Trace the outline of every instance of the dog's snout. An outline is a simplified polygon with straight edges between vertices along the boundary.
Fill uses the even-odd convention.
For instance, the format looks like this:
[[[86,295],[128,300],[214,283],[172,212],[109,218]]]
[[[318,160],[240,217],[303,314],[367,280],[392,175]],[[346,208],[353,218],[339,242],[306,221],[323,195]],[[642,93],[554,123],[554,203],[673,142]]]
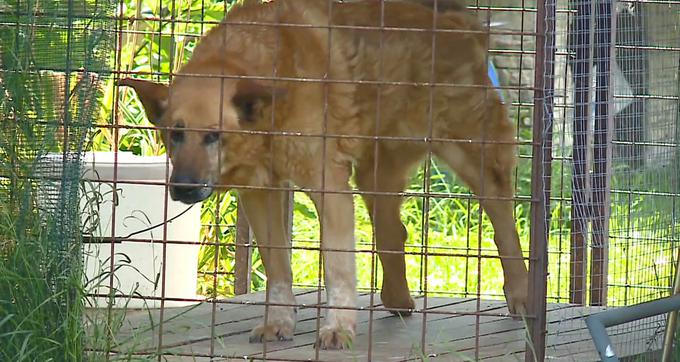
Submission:
[[[176,201],[180,201],[189,204],[200,202],[212,194],[212,188],[205,182],[189,175],[178,174],[172,177],[171,180],[172,185],[170,190],[171,192],[171,198]]]

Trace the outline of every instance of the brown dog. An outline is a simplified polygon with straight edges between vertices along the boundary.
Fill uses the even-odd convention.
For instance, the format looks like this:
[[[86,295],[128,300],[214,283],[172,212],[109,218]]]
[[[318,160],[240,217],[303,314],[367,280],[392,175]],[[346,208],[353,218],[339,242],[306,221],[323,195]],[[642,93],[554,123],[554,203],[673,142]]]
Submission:
[[[275,189],[289,181],[307,190],[321,217],[321,237],[328,306],[344,308],[329,309],[318,342],[321,348],[343,348],[354,337],[356,288],[353,201],[349,182],[354,164],[356,181],[370,212],[384,275],[381,299],[389,310],[407,312],[414,307],[405,276],[404,245],[407,233],[400,219],[401,198],[395,194],[404,190],[410,170],[430,151],[455,171],[479,197],[491,220],[504,271],[505,293],[511,312],[525,313],[528,277],[513,219],[511,173],[515,163],[514,129],[498,96],[487,77],[486,36],[475,18],[462,12],[435,14],[428,8],[415,3],[374,1],[343,3],[312,0],[278,0],[267,3],[252,0],[230,12],[224,23],[207,33],[169,87],[145,81],[126,79],[119,84],[134,87],[151,121],[161,129],[173,166],[171,197],[187,203],[202,201],[214,191],[236,187],[258,242],[266,272],[269,301],[279,305],[270,307],[266,320],[252,331],[251,341],[292,339],[295,320],[288,236],[284,226],[284,193]]]

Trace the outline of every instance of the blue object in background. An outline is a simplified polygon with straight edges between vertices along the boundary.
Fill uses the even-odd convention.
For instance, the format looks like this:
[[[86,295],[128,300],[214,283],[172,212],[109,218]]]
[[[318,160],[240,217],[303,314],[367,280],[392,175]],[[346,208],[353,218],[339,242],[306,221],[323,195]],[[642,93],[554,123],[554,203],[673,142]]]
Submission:
[[[488,76],[491,80],[492,84],[497,90],[502,102],[504,101],[504,100],[500,87],[500,83],[496,69],[493,63],[489,59],[488,66]]]

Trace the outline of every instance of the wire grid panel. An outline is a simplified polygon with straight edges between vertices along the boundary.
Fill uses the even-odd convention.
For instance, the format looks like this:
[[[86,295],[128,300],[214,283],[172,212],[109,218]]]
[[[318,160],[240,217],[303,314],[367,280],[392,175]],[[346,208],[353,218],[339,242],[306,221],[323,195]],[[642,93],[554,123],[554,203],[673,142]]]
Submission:
[[[593,42],[595,38],[596,7],[593,3],[580,2],[568,9],[563,2],[563,17],[558,16],[558,29],[570,29],[561,38],[559,33],[556,68],[556,107],[565,111],[556,113],[556,129],[554,159],[559,171],[555,178],[553,187],[565,202],[560,204],[571,209],[571,214],[561,206],[555,212],[559,214],[559,220],[573,220],[571,235],[572,241],[571,260],[571,293],[569,297],[572,302],[587,303],[589,278],[588,248],[593,246],[589,238],[588,223],[592,218],[594,180],[585,173],[594,169],[595,135],[605,132],[595,128],[596,108],[604,104],[612,114],[611,146],[612,218],[609,238],[618,237],[625,227],[624,211],[619,208],[621,194],[631,194],[621,189],[622,178],[636,176],[646,178],[650,186],[638,186],[638,193],[651,193],[648,203],[656,204],[661,198],[671,202],[675,196],[673,189],[675,180],[672,174],[678,169],[674,163],[676,119],[675,104],[677,90],[675,65],[677,56],[673,46],[654,45],[652,38],[657,23],[666,24],[655,31],[665,37],[675,37],[673,22],[676,3],[644,4],[617,3],[615,19],[621,19],[616,28],[615,58],[611,68],[612,101],[597,100],[595,96],[600,87],[596,83],[597,73]],[[643,107],[652,99],[667,100],[663,109],[666,123],[651,131],[662,135],[663,141],[652,142],[645,136],[646,140],[626,141],[623,137],[642,137],[643,127],[640,132],[631,130],[632,126],[622,129],[624,122],[643,123],[641,119],[657,112]],[[639,218],[670,236],[666,229],[675,223],[673,206],[662,208],[666,221],[656,224],[653,218]],[[643,77],[642,72],[645,78],[656,79],[659,84],[654,92],[639,89],[634,93],[629,82],[641,82],[634,79]],[[643,152],[667,151],[655,162],[643,161]],[[642,20],[656,9],[665,9],[656,12],[659,22],[642,27]],[[649,53],[665,53],[656,57],[655,66],[657,70],[649,70]],[[565,240],[560,238],[556,244],[556,250],[566,251]],[[628,233],[634,233],[635,223],[630,218]],[[609,256],[621,259],[627,258],[617,252]],[[563,231],[556,235],[565,235],[570,231],[558,225]],[[650,183],[664,179],[660,187]],[[670,173],[656,178],[660,170]],[[639,58],[639,67],[629,64]],[[650,242],[654,236],[639,236]],[[564,293],[553,296],[563,301]],[[655,193],[654,189],[664,189],[668,192]],[[559,60],[561,54],[571,62]],[[632,33],[626,38],[618,33]],[[647,167],[639,167],[635,165],[643,163]],[[634,17],[635,10],[641,14]],[[637,117],[637,122],[629,121]],[[660,69],[666,63],[665,70]],[[564,288],[557,288],[558,293]]]
[[[678,191],[678,2],[652,2],[621,1],[617,3],[559,2],[556,14],[555,81],[553,125],[555,129],[552,198],[550,273],[549,294],[550,301],[592,304],[626,305],[666,295],[676,255],[671,242],[677,239]],[[413,273],[407,276],[411,289],[419,294],[455,297],[502,298],[502,282],[488,223],[475,198],[436,162],[426,162],[408,188],[404,216],[410,237],[406,260]],[[135,75],[162,80],[170,78],[194,49],[198,36],[217,24],[230,5],[226,3],[193,4],[172,2],[120,2],[121,29],[116,63],[121,75]],[[484,3],[471,4],[483,21],[492,27],[489,57],[499,70],[502,87],[519,135],[520,163],[515,178],[515,212],[518,219],[527,214],[530,192],[526,192],[529,138],[524,120],[529,118],[533,71],[534,4],[526,1],[520,8],[494,2],[490,8]],[[237,291],[232,285],[233,263],[238,250],[254,251],[253,279],[246,278],[247,287],[262,291],[265,278],[260,258],[250,242],[234,242],[236,206],[234,195],[229,194],[206,201],[203,208],[204,224],[200,292],[208,297],[227,296]],[[114,104],[115,125],[102,126],[94,139],[95,147],[130,150],[147,155],[165,152],[157,134],[148,123],[140,123],[144,112],[123,89],[122,105]],[[314,223],[314,205],[297,191],[294,204],[293,265],[304,272],[295,274],[295,285],[306,289],[321,286],[318,225]],[[371,312],[381,280],[367,213],[358,201],[358,250],[360,291],[369,292],[366,306]],[[439,313],[427,310],[429,315],[472,315],[474,357],[485,348],[482,318],[503,308],[448,301],[453,307]],[[80,76],[75,82],[90,91],[99,79]],[[174,297],[160,296],[161,305],[172,299],[191,302],[203,300],[192,295]],[[53,59],[34,58],[46,68],[55,68]],[[84,101],[76,112],[90,113],[92,104]],[[420,312],[435,300],[418,299]],[[575,329],[569,320],[556,319],[561,327]],[[208,314],[215,326],[218,305]],[[50,73],[57,84],[71,81]],[[627,335],[629,346],[638,345],[637,340]],[[163,235],[164,245],[178,242]],[[113,237],[112,251],[118,250]],[[166,187],[167,179],[156,186]],[[211,338],[210,351],[216,348]]]
[[[618,356],[636,356],[636,360],[641,361],[659,361],[664,340],[664,333],[666,325],[666,315],[658,315],[612,327],[606,329],[612,341],[613,346]],[[677,355],[677,351],[673,351],[672,355],[670,356],[671,360]],[[631,339],[631,331],[635,331],[634,335]]]
[[[677,125],[677,48],[676,32],[663,31],[675,27],[677,3],[601,2],[604,6],[590,2],[559,2],[555,11],[556,43],[549,51],[552,72],[546,73],[555,86],[548,88],[549,126],[554,128],[552,173],[548,294],[549,301],[583,304],[629,304],[658,296],[667,290],[674,254],[668,241],[677,235]],[[416,176],[408,181],[402,215],[409,237],[406,246],[407,282],[414,294],[423,295],[416,310],[424,319],[415,345],[431,340],[426,315],[474,316],[470,322],[461,322],[472,327],[471,356],[478,357],[490,348],[483,319],[505,310],[475,302],[448,301],[446,311],[430,312],[427,296],[502,300],[502,271],[491,236],[493,231],[476,198],[435,158],[419,167]],[[515,177],[514,208],[523,249],[528,250],[531,146],[531,123],[534,64],[545,60],[535,58],[536,3],[529,1],[503,3],[471,2],[481,22],[491,29],[488,59],[498,71],[502,93],[516,126],[520,158]],[[167,81],[192,54],[200,36],[216,26],[233,4],[226,2],[141,2],[119,3],[119,51],[115,56],[119,75]],[[230,193],[203,201],[198,291],[203,296],[140,296],[167,305],[167,301],[195,302],[264,289],[266,280],[262,260],[246,225],[240,228],[243,238],[236,237],[237,221],[236,195]],[[300,191],[329,191],[322,187],[315,190],[295,189],[290,217],[283,224],[292,224],[292,256],[295,287],[316,289],[323,285],[319,227],[314,203]],[[132,151],[143,154],[163,154],[165,150],[159,135],[145,119],[145,113],[126,88],[119,88],[121,95],[114,103],[114,125],[102,125],[94,139],[95,148]],[[369,220],[373,216],[364,207],[356,190],[358,289],[365,294],[363,310],[370,356],[373,339],[381,336],[373,327],[376,314],[383,312],[377,295],[383,279]],[[219,312],[226,305],[248,303],[248,297],[239,300],[215,302],[207,315],[209,340],[207,355],[217,353]],[[164,260],[169,246],[181,241],[168,239],[166,226],[161,225],[163,235],[161,289],[165,290],[166,270],[177,267]],[[554,318],[558,331],[578,329],[573,319]],[[291,81],[272,64],[272,72],[265,78],[280,82]],[[277,134],[282,138],[296,138],[310,143],[315,134]],[[387,89],[391,84],[378,76],[371,81]],[[456,5],[441,0],[436,7],[440,10]],[[164,337],[162,323],[156,345],[161,345]],[[319,312],[309,320],[318,321],[322,308],[311,308]],[[170,189],[167,179],[154,184]],[[303,81],[318,82],[323,79],[310,76]],[[277,28],[280,24],[270,23],[258,26]],[[376,121],[388,110],[376,111]],[[119,297],[141,298],[124,292]],[[386,32],[380,29],[364,29],[368,32]],[[251,297],[253,303],[264,303],[257,297]],[[357,30],[350,27],[333,32]]]
[[[0,359],[21,359],[44,360],[55,359],[80,360],[84,343],[91,343],[96,339],[91,330],[82,324],[83,297],[81,220],[78,205],[82,153],[92,125],[98,118],[103,87],[111,75],[109,57],[113,52],[113,3],[105,1],[28,1],[4,2],[0,4],[0,207],[3,215],[2,235],[0,243],[0,301],[3,318],[0,328]]]
[[[680,5],[677,1],[664,4],[642,4],[621,3],[618,18],[617,62],[622,74],[615,83],[614,103],[622,108],[615,116],[615,132],[613,141],[612,212],[610,243],[629,261],[623,265],[612,264],[612,304],[632,304],[668,295],[677,256],[678,226],[678,207],[680,163],[678,158],[680,117],[678,108],[680,23],[677,16],[680,12]]]
[[[672,289],[678,254],[677,249],[680,208],[680,108],[680,2],[672,1],[667,3],[645,4],[622,2],[618,4],[616,54],[620,75],[614,79],[614,104],[619,107],[614,115],[612,191],[612,211],[610,223],[610,258],[626,262],[611,261],[608,298],[611,305],[629,305],[668,296]],[[653,355],[663,338],[658,329],[665,327],[665,315],[618,327],[618,331],[655,331],[651,336],[633,335],[621,339],[618,349],[631,348],[653,354],[646,358],[653,361]]]
[[[548,298],[578,304],[616,306],[629,305],[667,296],[671,286],[677,258],[678,190],[678,84],[679,4],[675,2],[641,2],[635,1],[599,2],[576,1],[558,3],[558,30],[556,54],[556,105],[553,172],[554,207],[552,225],[551,252],[560,256],[551,260],[550,273],[558,272],[556,284],[550,283]],[[616,348],[627,355],[645,353],[644,340],[647,336],[632,324],[617,327]],[[569,333],[577,326],[575,321],[564,320],[557,323],[558,333]],[[660,316],[657,323],[664,323],[665,317]],[[648,350],[659,347],[653,343]]]
[[[416,353],[427,353],[432,335],[428,328],[428,312],[435,316],[467,316],[462,323],[473,330],[468,355],[477,357],[486,349],[492,352],[496,346],[484,341],[484,319],[507,313],[507,308],[486,306],[482,299],[503,299],[503,274],[494,242],[491,224],[479,205],[479,197],[474,195],[439,161],[431,157],[435,135],[427,132],[398,141],[429,150],[427,160],[406,183],[402,216],[409,237],[406,246],[407,283],[414,294],[422,296],[415,311],[422,322],[415,338]],[[501,93],[516,124],[517,142],[520,147],[520,165],[514,175],[515,189],[512,198],[523,250],[528,250],[530,192],[531,130],[529,120],[532,108],[535,4],[527,1],[523,5],[475,2],[470,5],[491,38],[485,62],[496,65],[501,87],[488,90]],[[142,2],[120,2],[121,25],[117,63],[120,78],[132,76],[164,82],[176,78],[176,73],[197,48],[199,36],[216,27],[233,5],[227,2]],[[262,254],[279,253],[276,247],[255,249],[248,228],[240,227],[242,238],[236,238],[237,194],[228,193],[203,201],[201,238],[203,245],[199,254],[199,290],[213,308],[205,317],[210,326],[204,332],[210,336],[206,355],[219,354],[221,309],[249,302],[247,295],[236,301],[221,299],[237,292],[264,290],[266,282]],[[291,188],[287,185],[244,185],[237,180],[227,180],[224,186],[241,188],[244,194],[263,188],[294,191],[292,216],[292,245],[283,247],[291,250],[294,287],[318,289],[324,285],[317,209],[324,208],[304,195],[342,195],[344,191],[326,188],[326,177],[321,177],[321,184],[307,189]],[[116,151],[128,150],[143,154],[163,154],[168,142],[180,142],[191,133],[211,135],[206,126],[190,124],[187,118],[179,130],[177,121],[156,133],[145,119],[153,114],[137,103],[129,89],[121,87],[116,101],[114,126],[104,125],[97,136],[98,146]],[[368,325],[360,339],[368,338],[368,355],[382,332],[373,325],[384,310],[377,295],[383,280],[370,221],[373,216],[360,203],[361,191],[349,189],[357,203],[357,238],[358,290],[364,294],[360,320]],[[380,91],[368,93],[384,105],[375,109],[374,121],[379,122],[389,111],[390,91],[409,85],[410,80],[384,78],[380,67],[382,56],[379,51],[376,73],[367,78],[328,80],[328,70],[315,74],[281,74],[288,65],[285,58],[263,59],[269,67],[259,81],[324,83],[323,90],[341,83],[356,84],[366,80]],[[380,27],[380,19],[372,19],[376,28],[347,26],[328,30],[329,24],[317,24],[320,33],[327,33],[329,43],[344,32],[361,31],[389,52],[390,31]],[[281,139],[293,139],[300,144],[318,142],[319,138],[352,140],[353,135],[316,134],[305,130],[292,129],[272,135]],[[277,22],[256,20],[251,24],[226,24],[225,34],[250,27],[260,27],[264,33],[286,29]],[[431,84],[432,53],[436,53],[436,42],[432,49],[422,55],[421,74],[416,81],[420,87]],[[268,305],[263,314],[270,315],[278,303],[268,294],[263,301],[253,295],[251,303]],[[521,335],[511,337],[519,346],[515,353],[523,352],[525,331],[521,323],[511,329]],[[220,137],[261,137],[268,132],[255,129],[247,132],[226,133]],[[326,308],[322,305],[311,310],[308,323],[318,326]],[[234,286],[232,277],[245,265],[250,275]],[[168,190],[195,181],[173,179],[164,181]],[[321,118],[325,122],[337,109],[329,109],[324,94]],[[475,298],[470,302],[428,300],[428,297]],[[156,345],[163,345],[167,338],[162,323],[156,334]],[[286,48],[278,36],[269,46],[274,53]],[[402,30],[403,35],[428,33],[428,27]],[[167,240],[163,247],[163,274],[175,267],[165,260]],[[162,295],[159,300],[201,301],[202,297],[170,298]],[[266,227],[269,233],[279,217],[268,213]],[[425,114],[430,106],[426,97],[419,101]],[[451,306],[445,310],[429,311],[439,303]],[[242,254],[253,260],[252,267],[237,257]],[[312,304],[323,303],[323,294],[318,292]],[[441,11],[452,2],[439,1],[436,7]],[[319,59],[321,65],[329,68],[331,59]],[[271,109],[271,122],[277,122],[276,108]],[[305,356],[319,358],[319,352],[310,350]],[[451,87],[444,78],[436,87]],[[214,73],[209,79],[231,79]],[[265,343],[263,348],[278,348],[276,343]],[[161,143],[159,135],[164,132],[166,144]],[[319,156],[325,161],[325,145]],[[201,162],[199,157],[190,161],[195,165]],[[473,145],[480,140],[462,140]],[[161,284],[166,285],[165,275],[161,275]],[[297,308],[310,309],[310,303]],[[161,308],[160,321],[166,320]],[[422,39],[430,43],[431,34]],[[315,196],[324,201],[329,196]],[[162,239],[167,239],[164,225]],[[314,327],[306,333],[317,333]],[[149,121],[159,123],[152,116]]]

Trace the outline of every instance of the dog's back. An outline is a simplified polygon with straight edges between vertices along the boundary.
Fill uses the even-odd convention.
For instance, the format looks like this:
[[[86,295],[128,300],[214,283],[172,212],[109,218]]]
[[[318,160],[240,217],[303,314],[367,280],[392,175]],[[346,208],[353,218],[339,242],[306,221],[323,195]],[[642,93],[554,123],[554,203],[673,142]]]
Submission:
[[[481,108],[500,101],[487,76],[487,36],[476,18],[463,11],[457,11],[434,14],[431,8],[414,2],[388,1],[382,5],[377,1],[333,2],[330,10],[326,1],[310,0],[279,0],[264,4],[251,0],[229,12],[226,22],[262,23],[262,25],[234,25],[216,28],[201,41],[186,69],[191,69],[192,63],[202,66],[202,60],[217,52],[224,52],[229,61],[239,62],[247,75],[272,76],[276,67],[276,77],[305,78],[326,78],[342,82],[353,81],[374,83],[370,85],[334,84],[330,92],[343,93],[354,87],[362,113],[376,115],[377,84],[382,82],[381,93],[383,106],[380,111],[386,126],[396,117],[402,118],[406,113],[421,118],[429,104],[430,89],[422,84],[436,83],[433,118],[442,117],[454,122],[455,115],[475,113]],[[447,108],[458,108],[450,115],[441,114],[437,103],[445,103]],[[313,84],[288,84],[300,89]],[[275,23],[292,24],[297,26],[274,26]],[[330,37],[325,27],[333,26]],[[410,121],[423,124],[424,118]],[[386,127],[385,132],[393,132],[394,127]]]
[[[434,14],[431,8],[412,2],[385,2],[384,7],[378,2],[364,2],[338,3],[333,8],[333,25],[341,27],[333,30],[338,38],[345,37],[351,39],[354,50],[348,61],[352,64],[353,80],[376,82],[371,85],[362,84],[357,87],[357,100],[364,118],[362,124],[374,125],[376,115],[380,114],[379,135],[468,139],[487,137],[511,142],[515,134],[505,116],[505,110],[487,75],[487,35],[476,17],[463,11]]]
[[[204,60],[217,52],[229,62],[236,62],[245,75],[299,79],[330,79],[327,96],[322,82],[278,81],[289,91],[287,100],[279,101],[275,113],[278,130],[320,132],[324,121],[328,133],[351,135],[370,135],[473,139],[489,138],[511,142],[515,136],[499,97],[488,78],[486,53],[488,37],[477,18],[464,11],[436,13],[429,7],[413,2],[389,1],[382,4],[377,1],[334,2],[329,10],[328,2],[313,0],[279,0],[263,4],[252,0],[230,12],[226,22],[262,23],[258,25],[233,25],[216,29],[203,39],[185,69],[200,68]],[[339,140],[340,148],[356,157],[361,151],[357,141]]]

